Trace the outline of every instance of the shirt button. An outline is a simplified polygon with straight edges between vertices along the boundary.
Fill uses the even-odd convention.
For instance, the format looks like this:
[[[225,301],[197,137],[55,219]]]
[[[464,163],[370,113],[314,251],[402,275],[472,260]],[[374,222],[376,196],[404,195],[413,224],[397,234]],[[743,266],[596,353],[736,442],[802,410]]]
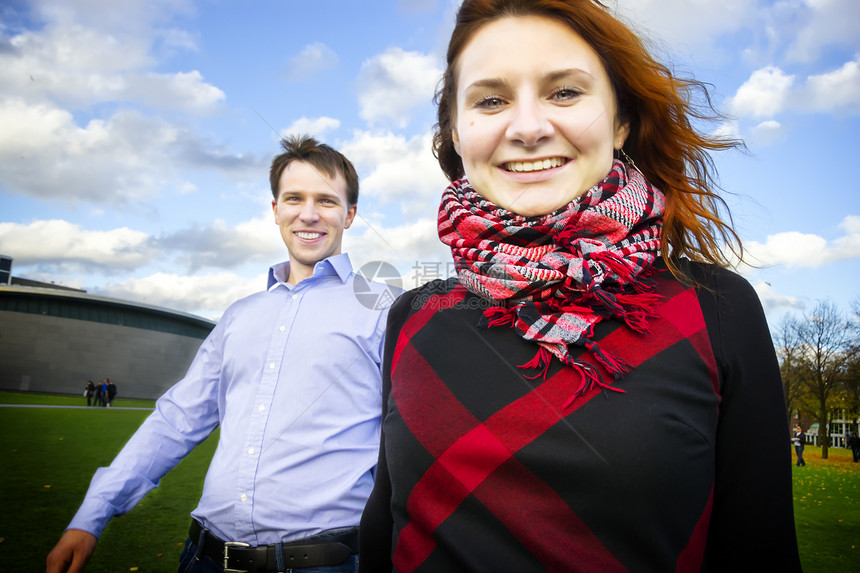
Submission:
[[[294,294],[290,297],[294,300],[298,298],[298,295],[296,294]]]
[[[285,326],[280,326],[279,329],[280,332],[284,332],[285,330]]]
[[[269,369],[274,370],[276,366],[275,363],[270,363],[269,365]]]
[[[255,454],[254,453],[254,448],[249,448],[248,450],[248,454],[251,455]]]
[[[247,495],[243,493],[240,497],[240,500],[244,503],[247,499]]]
[[[265,410],[265,406],[261,404],[261,405],[258,406],[258,411],[260,412],[264,412]]]

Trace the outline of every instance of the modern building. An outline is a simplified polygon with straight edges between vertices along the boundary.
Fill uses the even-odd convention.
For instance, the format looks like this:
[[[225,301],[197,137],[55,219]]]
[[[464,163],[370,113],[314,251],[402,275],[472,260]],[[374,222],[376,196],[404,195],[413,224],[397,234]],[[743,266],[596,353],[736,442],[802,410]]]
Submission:
[[[82,395],[88,380],[101,381],[108,377],[116,383],[119,397],[155,398],[183,377],[202,342],[216,324],[212,321],[186,313],[128,301],[90,295],[82,290],[11,277],[11,260],[6,285],[0,275],[0,390],[31,391]],[[0,272],[4,257],[0,257]]]
[[[848,439],[852,431],[860,425],[860,418],[851,419],[844,410],[840,412],[830,424],[829,431],[830,447],[848,448]],[[807,444],[811,444],[815,446],[819,446],[819,434],[820,426],[817,422],[810,425],[809,429],[805,432]]]

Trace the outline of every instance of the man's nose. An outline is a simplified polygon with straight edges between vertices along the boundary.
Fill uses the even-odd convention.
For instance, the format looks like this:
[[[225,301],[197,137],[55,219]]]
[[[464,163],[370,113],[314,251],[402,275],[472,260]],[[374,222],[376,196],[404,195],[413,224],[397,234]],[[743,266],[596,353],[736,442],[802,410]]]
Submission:
[[[314,221],[319,219],[319,213],[316,204],[314,200],[308,200],[303,203],[300,213],[300,218],[305,221]]]

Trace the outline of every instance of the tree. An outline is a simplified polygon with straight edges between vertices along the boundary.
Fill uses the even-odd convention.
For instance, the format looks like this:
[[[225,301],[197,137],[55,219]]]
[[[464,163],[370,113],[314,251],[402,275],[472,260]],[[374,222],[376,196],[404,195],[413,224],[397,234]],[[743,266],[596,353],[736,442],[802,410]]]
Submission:
[[[802,418],[801,403],[803,392],[803,374],[799,357],[803,347],[799,334],[799,321],[788,314],[782,320],[774,337],[774,343],[779,361],[789,425],[791,425],[791,415],[797,411],[798,418]]]
[[[814,401],[816,417],[819,423],[819,438],[822,449],[822,459],[828,459],[829,437],[829,424],[834,410],[840,406],[839,395],[851,354],[852,333],[851,324],[831,301],[819,301],[811,313],[796,323],[796,334],[800,341],[800,351],[795,355],[798,363],[798,373],[804,389]]]
[[[852,420],[856,420],[860,415],[860,297],[853,299],[851,304],[853,316],[852,325],[852,331],[853,335],[849,347],[849,356],[846,364],[842,390],[844,406],[847,414]],[[852,426],[852,431],[860,436],[860,429],[855,422]]]

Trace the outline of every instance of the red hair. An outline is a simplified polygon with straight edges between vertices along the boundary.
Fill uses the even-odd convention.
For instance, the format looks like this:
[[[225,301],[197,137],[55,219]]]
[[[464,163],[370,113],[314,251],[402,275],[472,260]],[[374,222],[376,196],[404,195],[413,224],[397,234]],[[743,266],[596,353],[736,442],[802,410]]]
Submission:
[[[677,260],[682,256],[727,267],[729,262],[720,247],[725,244],[739,259],[743,253],[741,241],[733,228],[727,205],[717,193],[716,169],[709,152],[743,147],[742,141],[707,135],[694,129],[690,119],[712,121],[722,117],[714,110],[706,85],[695,80],[676,77],[669,69],[652,58],[639,37],[597,0],[465,0],[458,11],[456,24],[448,47],[446,71],[436,95],[438,118],[433,144],[434,155],[450,181],[464,176],[463,163],[452,142],[452,128],[456,112],[456,79],[458,58],[467,43],[481,27],[499,18],[532,15],[547,17],[565,24],[595,50],[605,67],[616,96],[620,122],[629,124],[630,131],[624,149],[647,179],[667,196],[662,249],[664,258],[674,274],[678,274]],[[695,95],[704,97],[697,105]],[[727,223],[719,215],[726,213]]]

